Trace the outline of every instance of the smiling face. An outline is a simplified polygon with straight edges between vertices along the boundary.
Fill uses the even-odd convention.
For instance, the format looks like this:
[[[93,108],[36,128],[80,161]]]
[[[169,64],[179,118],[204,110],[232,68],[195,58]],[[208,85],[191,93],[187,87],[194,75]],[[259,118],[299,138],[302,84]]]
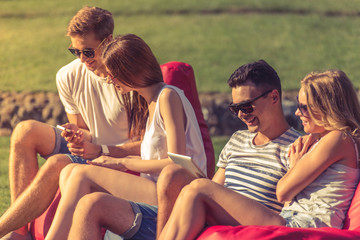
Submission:
[[[321,133],[325,132],[325,128],[316,124],[313,118],[312,119],[308,110],[311,105],[307,102],[306,95],[303,88],[301,88],[298,95],[298,101],[299,105],[302,110],[301,112],[299,108],[295,111],[295,115],[299,117],[302,122],[302,124],[306,133]],[[316,119],[320,120],[320,115],[316,113],[316,109],[311,109],[313,110],[313,114]],[[308,108],[307,109],[307,110],[304,109]]]
[[[237,104],[246,102],[250,101],[254,99],[256,100],[251,103],[253,110],[251,113],[244,113],[240,110],[238,113],[238,118],[244,122],[247,126],[250,132],[265,132],[272,128],[271,127],[273,123],[272,118],[273,120],[272,113],[272,108],[270,102],[270,98],[271,92],[268,93],[257,99],[256,99],[258,97],[262,95],[265,91],[261,90],[252,83],[248,82],[249,83],[233,88],[232,89],[232,94],[233,104]]]
[[[88,34],[83,36],[81,35],[75,35],[70,37],[72,45],[72,48],[82,51],[86,49],[91,49],[96,50],[93,58],[90,58],[81,53],[79,57],[79,58],[83,64],[84,63],[89,70],[100,76],[106,76],[106,73],[105,68],[101,59],[101,55],[102,47],[101,45],[102,41],[96,39],[94,34]]]
[[[110,73],[109,69],[106,68],[107,72],[107,79],[108,83],[113,84],[118,92],[121,94],[124,94],[129,92],[135,89],[133,89],[127,86],[120,81]]]

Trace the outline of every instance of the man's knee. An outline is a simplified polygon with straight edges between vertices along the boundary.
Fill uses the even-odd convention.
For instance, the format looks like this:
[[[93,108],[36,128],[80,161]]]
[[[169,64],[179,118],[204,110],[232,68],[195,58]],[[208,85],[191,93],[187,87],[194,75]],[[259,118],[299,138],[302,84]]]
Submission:
[[[57,154],[57,155],[52,156],[49,158],[48,159],[41,168],[41,171],[44,172],[50,173],[55,176],[60,176],[60,172],[62,171],[64,167],[71,163],[71,160],[65,155],[61,154]]]
[[[196,179],[189,184],[183,187],[180,193],[179,194],[180,197],[184,197],[185,196],[188,198],[193,198],[202,192],[207,185],[208,187],[208,181],[207,179],[199,178],[201,179]],[[211,181],[210,179],[209,181]]]
[[[213,183],[211,180],[203,178],[202,178],[192,181],[187,187],[187,191],[192,191],[199,192],[204,189],[208,187],[209,185]]]
[[[39,127],[43,124],[35,120],[24,120],[26,121],[22,121],[16,125],[11,136],[11,143],[17,144],[15,143],[22,142],[32,140],[32,136],[34,136]]]
[[[12,150],[19,149],[26,149],[30,151],[34,151],[43,154],[53,150],[54,146],[55,138],[54,139],[55,134],[51,126],[47,124],[34,120],[26,120],[17,124],[12,133],[10,141],[10,146]]]

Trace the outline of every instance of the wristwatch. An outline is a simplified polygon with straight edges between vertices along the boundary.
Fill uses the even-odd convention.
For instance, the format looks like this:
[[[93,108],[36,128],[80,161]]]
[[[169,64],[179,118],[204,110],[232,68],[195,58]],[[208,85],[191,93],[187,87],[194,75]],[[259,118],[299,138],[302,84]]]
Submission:
[[[101,145],[102,151],[102,155],[105,156],[110,156],[110,153],[108,148],[107,145]]]

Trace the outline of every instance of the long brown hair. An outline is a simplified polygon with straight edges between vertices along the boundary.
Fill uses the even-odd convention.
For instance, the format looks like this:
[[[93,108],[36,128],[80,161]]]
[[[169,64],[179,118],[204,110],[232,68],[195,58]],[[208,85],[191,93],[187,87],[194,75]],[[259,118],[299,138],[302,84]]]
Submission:
[[[126,34],[128,35],[119,36],[113,39],[104,49],[102,57],[105,65],[113,76],[126,86],[133,88],[140,88],[147,87],[160,82],[163,82],[162,72],[160,66],[150,48],[141,38],[133,34]],[[130,98],[129,94],[125,99],[126,104],[125,105],[128,113],[129,131],[129,137],[142,136],[146,127],[146,122],[148,115],[148,106],[144,98],[140,96],[137,92],[134,92]]]
[[[301,86],[303,87],[307,100],[309,113],[310,115],[317,125],[322,126],[327,130],[341,130],[356,136],[359,137],[360,119],[360,104],[355,90],[351,81],[343,71],[337,70],[328,70],[321,72],[313,72],[307,75],[301,82]],[[320,119],[315,119],[313,114],[320,115]]]

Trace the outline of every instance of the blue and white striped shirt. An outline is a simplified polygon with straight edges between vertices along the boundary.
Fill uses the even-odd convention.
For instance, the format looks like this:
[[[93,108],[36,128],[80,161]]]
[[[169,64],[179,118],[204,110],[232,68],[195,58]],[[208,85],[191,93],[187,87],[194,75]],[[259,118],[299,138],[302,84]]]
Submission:
[[[276,194],[276,187],[277,183],[285,174],[289,168],[288,155],[289,147],[301,134],[292,128],[291,128],[274,140],[263,145],[254,145],[253,142],[256,133],[251,133],[247,130],[236,131],[225,146],[220,154],[217,166],[220,168],[225,168],[225,181],[224,186],[255,200],[263,204],[276,212],[280,212],[283,204],[277,201]]]

